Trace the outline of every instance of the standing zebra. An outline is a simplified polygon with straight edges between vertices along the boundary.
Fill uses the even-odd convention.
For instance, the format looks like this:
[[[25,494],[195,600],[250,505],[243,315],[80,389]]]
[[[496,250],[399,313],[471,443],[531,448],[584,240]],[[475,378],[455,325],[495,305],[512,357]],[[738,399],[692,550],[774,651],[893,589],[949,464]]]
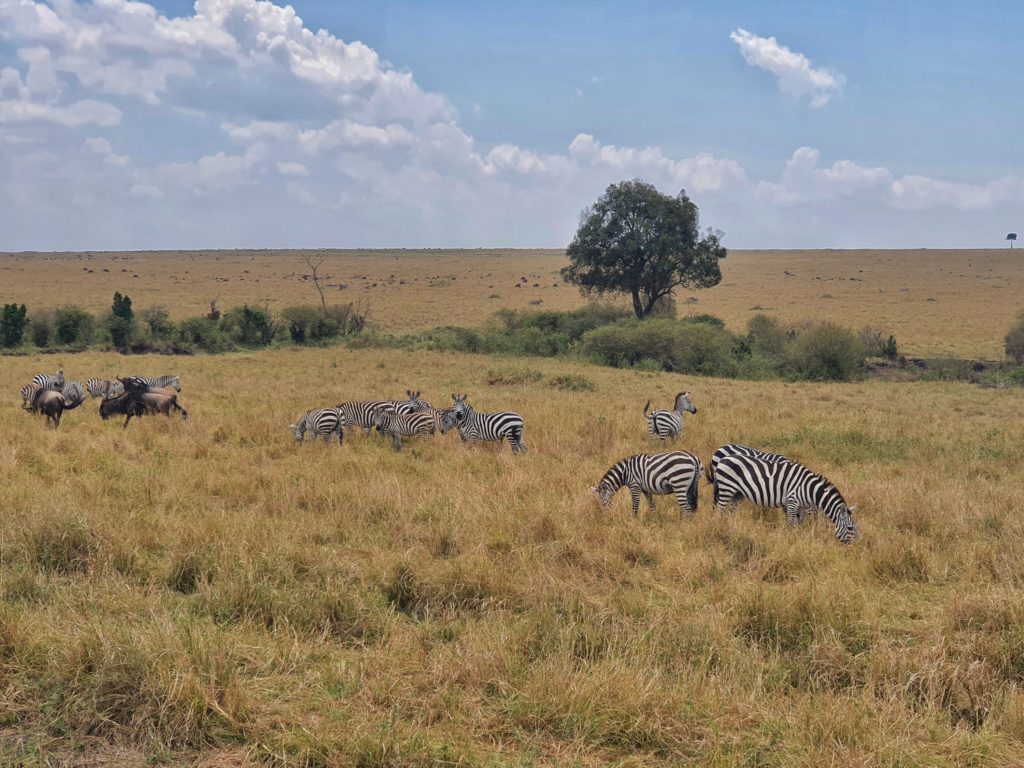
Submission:
[[[41,389],[62,390],[65,384],[64,371],[58,370],[55,375],[43,374],[38,374],[33,377],[32,383]]]
[[[424,412],[406,413],[399,413],[393,408],[386,406],[382,406],[375,409],[373,413],[374,424],[380,433],[391,438],[394,449],[399,452],[402,448],[401,436],[432,435],[435,430],[434,415]]]
[[[360,427],[365,434],[369,434],[375,426],[373,416],[375,409],[383,407],[390,407],[399,413],[412,413],[414,408],[410,401],[380,400],[369,400],[365,401],[347,401],[336,406],[342,413],[345,427]]]
[[[673,410],[656,409],[649,414],[650,401],[644,406],[644,414],[648,421],[649,444],[653,445],[655,437],[659,438],[664,446],[666,439],[671,438],[674,442],[682,435],[683,427],[683,413],[688,412],[696,415],[697,410],[690,400],[688,392],[680,392],[676,396]]]
[[[732,508],[741,498],[763,507],[780,507],[785,510],[787,526],[791,526],[800,521],[803,508],[821,509],[835,527],[835,535],[840,542],[848,543],[859,535],[852,514],[854,508],[848,506],[836,487],[824,477],[814,473],[799,463],[788,461],[772,461],[750,456],[735,455],[721,458],[715,471],[714,505],[721,513]]]
[[[466,402],[469,394],[457,395],[453,393],[455,424],[463,441],[474,443],[478,439],[500,442],[507,438],[513,453],[526,453],[527,449],[522,439],[524,420],[519,414],[512,412],[478,413]]]
[[[420,398],[421,391],[414,392],[408,389],[406,393],[408,397],[408,403],[412,408],[412,412],[426,412],[434,410],[430,403]]]
[[[651,512],[655,509],[654,495],[666,495],[674,493],[682,513],[688,518],[696,511],[698,503],[698,486],[702,468],[701,460],[693,454],[683,451],[638,454],[621,459],[607,471],[597,486],[590,489],[598,494],[602,507],[607,509],[610,505],[612,496],[624,486],[629,488],[633,516],[637,517],[641,492],[646,498]]]
[[[310,410],[294,424],[288,425],[293,431],[297,442],[302,443],[307,433],[312,435],[311,439],[315,444],[317,436],[321,436],[326,444],[330,444],[333,435],[337,434],[339,447],[343,442],[343,417],[339,409],[330,407]]]
[[[86,389],[93,399],[104,396],[115,397],[123,393],[124,388],[120,381],[94,377],[88,379],[86,383]]]
[[[792,461],[789,458],[779,453],[771,453],[740,444],[731,443],[719,447],[714,453],[710,463],[705,470],[707,482],[711,484],[715,483],[715,472],[720,461],[727,456],[749,456],[772,462],[779,461]]]
[[[142,382],[151,389],[157,389],[172,388],[179,392],[182,390],[180,377],[176,375],[165,375],[157,377],[143,376],[136,376],[131,378]]]

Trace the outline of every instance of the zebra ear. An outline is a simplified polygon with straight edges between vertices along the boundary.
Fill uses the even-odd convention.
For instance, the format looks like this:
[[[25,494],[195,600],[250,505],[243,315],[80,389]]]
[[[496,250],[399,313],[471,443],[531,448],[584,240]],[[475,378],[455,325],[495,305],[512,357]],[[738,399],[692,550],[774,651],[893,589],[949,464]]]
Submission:
[[[453,401],[457,402],[458,400],[458,398],[456,394],[452,393],[451,396],[453,400]]]
[[[589,490],[594,493],[598,493],[599,491],[599,489],[595,486],[589,486]]]
[[[857,507],[856,505],[849,505],[848,509],[850,513],[854,513],[856,511]]]
[[[408,397],[412,397],[412,393],[410,389],[408,389],[407,388],[406,393]]]

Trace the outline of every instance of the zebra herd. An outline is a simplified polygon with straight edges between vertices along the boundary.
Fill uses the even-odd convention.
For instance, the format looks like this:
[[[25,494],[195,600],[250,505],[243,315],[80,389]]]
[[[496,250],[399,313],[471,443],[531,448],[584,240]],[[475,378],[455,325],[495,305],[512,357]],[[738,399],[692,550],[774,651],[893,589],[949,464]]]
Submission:
[[[421,391],[406,390],[408,400],[368,400],[344,402],[332,407],[318,408],[307,411],[296,423],[289,425],[297,442],[303,442],[308,434],[314,443],[319,436],[328,444],[336,435],[339,446],[343,443],[345,428],[360,427],[366,435],[375,429],[390,440],[394,449],[401,451],[403,437],[429,436],[438,433],[445,434],[454,427],[463,441],[473,444],[478,440],[499,442],[508,441],[514,453],[527,453],[523,438],[524,420],[519,414],[512,412],[485,413],[476,411],[467,401],[468,395],[452,394],[453,406],[438,410],[420,397]]]
[[[177,393],[182,390],[179,376],[132,376],[112,379],[89,378],[84,388],[78,380],[65,383],[63,370],[55,374],[37,374],[30,383],[22,388],[23,408],[29,412],[44,415],[55,429],[59,429],[63,412],[76,408],[84,402],[87,392],[93,398],[102,397],[99,411],[101,418],[106,420],[115,415],[125,415],[124,428],[133,417],[160,413],[166,415],[177,412],[185,419],[189,414],[177,403]]]

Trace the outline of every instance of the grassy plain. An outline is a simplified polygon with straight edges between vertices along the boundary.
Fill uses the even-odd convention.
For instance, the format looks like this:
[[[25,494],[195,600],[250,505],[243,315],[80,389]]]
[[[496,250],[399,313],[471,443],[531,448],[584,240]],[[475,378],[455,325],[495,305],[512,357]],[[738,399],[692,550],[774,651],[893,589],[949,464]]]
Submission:
[[[477,326],[499,308],[573,309],[584,302],[577,290],[560,282],[558,274],[565,261],[563,251],[523,250],[401,251],[238,251],[40,254],[0,254],[0,303],[16,301],[35,309],[75,303],[93,312],[108,312],[114,291],[128,292],[138,307],[164,305],[175,319],[207,313],[209,300],[219,297],[221,309],[246,302],[278,309],[294,304],[318,301],[301,255],[325,258],[322,274],[328,275],[327,301],[363,303],[374,325],[386,331],[409,332],[446,324]],[[1003,250],[859,250],[731,251],[723,266],[723,282],[713,289],[694,293],[697,304],[686,304],[687,292],[679,296],[681,312],[705,312],[721,316],[734,331],[742,331],[751,315],[763,312],[790,323],[829,318],[856,330],[868,324],[895,334],[905,353],[999,360],[1002,340],[1016,314],[1024,307],[1024,260],[1017,251]]]
[[[514,361],[452,354],[333,348],[185,358],[124,358],[109,353],[5,358],[0,366],[0,511],[0,765],[425,765],[1002,766],[1024,764],[1024,520],[1019,513],[1024,472],[1024,390],[985,390],[964,384],[792,384],[700,379],[599,368],[552,360]],[[605,514],[586,490],[615,459],[646,448],[643,401],[667,404],[679,388],[689,389],[698,408],[680,444],[707,460],[715,446],[733,439],[785,451],[831,477],[857,507],[863,540],[844,548],[821,521],[787,532],[779,514],[744,508],[726,520],[712,514],[706,485],[694,520],[684,523],[667,497],[654,515],[632,520],[625,491]],[[454,435],[416,443],[397,455],[382,440],[349,434],[344,447],[296,446],[286,425],[306,408],[362,396],[398,396],[411,386],[437,405],[461,390],[481,409],[513,408],[525,416],[528,454],[461,445]],[[76,378],[121,372],[180,373],[190,421],[101,422],[92,403],[68,414],[59,433],[16,408],[18,387],[35,372],[61,367]],[[550,384],[567,372],[587,377],[595,391],[565,392]],[[515,379],[526,368],[544,375],[519,385],[487,385],[487,378]]]

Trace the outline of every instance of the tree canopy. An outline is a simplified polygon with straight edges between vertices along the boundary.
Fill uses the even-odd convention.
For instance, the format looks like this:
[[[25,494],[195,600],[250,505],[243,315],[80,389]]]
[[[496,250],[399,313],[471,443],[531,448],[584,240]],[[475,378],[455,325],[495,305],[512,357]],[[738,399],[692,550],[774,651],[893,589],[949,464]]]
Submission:
[[[596,203],[582,212],[576,235],[566,251],[571,263],[560,272],[564,280],[579,287],[584,294],[626,293],[630,295],[636,316],[641,319],[650,315],[659,299],[670,295],[679,287],[698,289],[712,287],[721,281],[719,262],[728,253],[720,242],[721,234],[710,230],[702,234],[699,229],[699,209],[682,190],[677,196],[664,195],[653,186],[641,180],[632,180],[610,185]]]

